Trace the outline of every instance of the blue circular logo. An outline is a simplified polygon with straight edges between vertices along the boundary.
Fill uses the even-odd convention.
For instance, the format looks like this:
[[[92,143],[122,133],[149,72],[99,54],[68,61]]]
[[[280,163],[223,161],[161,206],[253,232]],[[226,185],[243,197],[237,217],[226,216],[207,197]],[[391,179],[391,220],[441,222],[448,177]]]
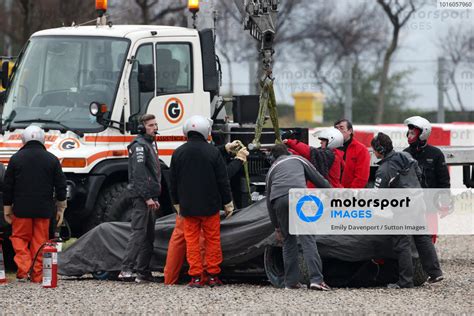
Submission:
[[[314,222],[316,221],[322,216],[324,208],[323,204],[320,199],[315,196],[311,195],[306,195],[299,199],[296,205],[296,212],[300,219],[306,222]],[[305,202],[312,202],[316,205],[318,209],[315,215],[313,216],[306,216],[303,211],[302,208]]]

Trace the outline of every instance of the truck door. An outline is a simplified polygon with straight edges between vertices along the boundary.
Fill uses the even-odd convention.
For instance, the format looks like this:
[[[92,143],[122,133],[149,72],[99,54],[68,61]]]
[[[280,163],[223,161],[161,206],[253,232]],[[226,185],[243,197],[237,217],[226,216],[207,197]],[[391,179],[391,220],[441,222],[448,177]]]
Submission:
[[[203,114],[201,108],[202,104],[196,104],[194,72],[193,57],[193,45],[189,42],[157,42],[155,46],[156,76],[156,96],[150,103],[149,108],[150,112],[157,114],[161,133],[171,135],[182,135],[181,127],[186,119],[195,114]]]
[[[139,114],[152,113],[156,115],[161,135],[182,135],[182,125],[187,118],[197,114],[209,116],[210,108],[209,93],[203,91],[202,84],[202,72],[196,73],[195,69],[200,69],[201,64],[198,41],[195,45],[189,40],[176,41],[171,42],[165,41],[157,41],[153,43],[138,43],[136,51],[134,55],[136,60],[131,71],[129,86],[130,94],[130,114],[139,113]],[[153,64],[155,69],[155,92],[140,92],[138,82],[138,64]]]

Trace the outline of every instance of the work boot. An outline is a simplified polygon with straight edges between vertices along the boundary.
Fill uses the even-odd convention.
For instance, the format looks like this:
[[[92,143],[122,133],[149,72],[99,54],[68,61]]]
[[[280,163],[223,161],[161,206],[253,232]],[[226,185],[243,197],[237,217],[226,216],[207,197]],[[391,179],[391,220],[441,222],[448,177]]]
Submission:
[[[17,283],[26,283],[28,282],[28,278],[27,277],[21,278],[17,277],[16,280]]]
[[[322,283],[311,283],[310,285],[310,289],[313,290],[325,291],[329,291],[332,289],[324,282],[320,282]]]
[[[215,276],[210,275],[208,279],[208,285],[211,287],[218,286],[222,286],[223,284],[223,283],[219,278],[219,277],[215,275]]]
[[[137,273],[135,280],[136,283],[142,283],[155,282],[159,282],[160,280],[160,278],[156,278],[150,273]]]
[[[204,287],[205,284],[203,283],[201,278],[199,277],[192,277],[191,281],[188,283],[188,287],[195,288],[200,288]]]
[[[125,271],[121,271],[119,275],[118,274],[118,279],[121,281],[131,281],[133,277],[133,275],[132,271],[127,271],[123,270]]]
[[[427,282],[431,284],[435,283],[440,282],[443,280],[444,280],[444,276],[442,275],[435,277],[428,277]]]

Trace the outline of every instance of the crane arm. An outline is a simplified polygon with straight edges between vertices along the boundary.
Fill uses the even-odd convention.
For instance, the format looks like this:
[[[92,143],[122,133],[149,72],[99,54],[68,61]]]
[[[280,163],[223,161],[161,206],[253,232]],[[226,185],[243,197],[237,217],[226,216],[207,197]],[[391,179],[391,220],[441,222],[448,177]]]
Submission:
[[[272,57],[274,53],[273,47],[276,30],[276,25],[279,1],[280,0],[234,0],[235,5],[241,13],[244,29],[250,31],[251,36],[261,43],[260,52],[263,59],[264,69],[269,77],[271,75],[272,67]]]

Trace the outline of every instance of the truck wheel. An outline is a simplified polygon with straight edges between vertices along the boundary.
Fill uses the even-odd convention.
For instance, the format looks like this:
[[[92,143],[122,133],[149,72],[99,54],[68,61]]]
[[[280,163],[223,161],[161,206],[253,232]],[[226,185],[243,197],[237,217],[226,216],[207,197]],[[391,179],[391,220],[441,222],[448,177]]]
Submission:
[[[117,182],[103,189],[99,194],[93,214],[92,214],[89,227],[90,229],[104,222],[116,221],[127,222],[131,220],[131,214],[132,204],[127,187],[127,182]]]
[[[264,268],[268,279],[272,285],[278,288],[285,288],[284,279],[284,270],[282,248],[273,246],[267,246],[264,251]],[[298,259],[300,270],[300,280],[299,280],[301,284],[309,284],[309,277],[306,265],[303,258],[302,252],[300,250]]]
[[[103,222],[107,222],[115,221],[124,222],[131,222],[131,214],[133,207],[132,201],[129,190],[127,188],[128,183],[124,182],[113,184],[108,192],[108,196],[104,194],[104,201],[108,201],[107,206],[104,210]],[[100,201],[98,204],[100,205]]]

